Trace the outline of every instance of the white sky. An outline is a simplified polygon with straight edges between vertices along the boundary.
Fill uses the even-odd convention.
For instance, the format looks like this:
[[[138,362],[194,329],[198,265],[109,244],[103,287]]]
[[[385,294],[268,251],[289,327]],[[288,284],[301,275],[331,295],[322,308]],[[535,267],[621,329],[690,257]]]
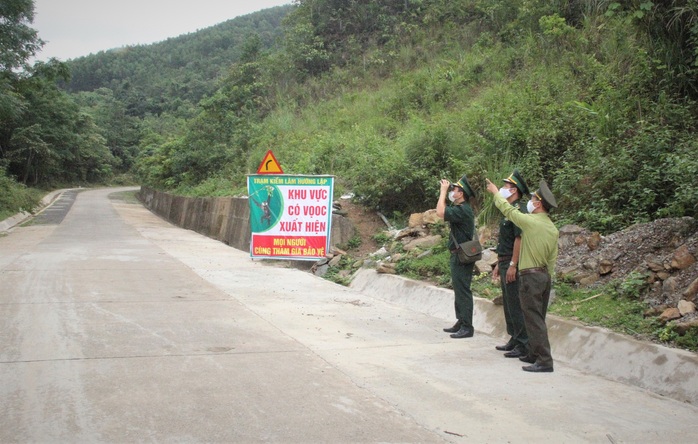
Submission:
[[[101,51],[124,46],[158,42],[209,27],[235,17],[276,6],[292,3],[292,0],[91,0],[34,0],[35,8],[34,22],[30,26],[38,31],[40,38],[47,42],[38,54],[35,59],[45,61],[54,56],[63,61]]]

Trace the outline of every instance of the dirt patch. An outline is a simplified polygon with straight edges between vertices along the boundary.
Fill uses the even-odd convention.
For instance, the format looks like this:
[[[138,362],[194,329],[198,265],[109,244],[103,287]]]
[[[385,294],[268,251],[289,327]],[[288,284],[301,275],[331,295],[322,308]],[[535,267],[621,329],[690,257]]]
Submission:
[[[354,203],[349,199],[340,199],[336,202],[341,206],[341,213],[352,222],[361,241],[360,246],[349,251],[352,256],[359,257],[365,257],[379,249],[383,245],[378,245],[374,239],[375,235],[389,229],[376,211],[367,208],[361,205]]]
[[[652,305],[668,304],[673,306],[684,296],[683,292],[698,276],[698,262],[677,260],[682,250],[692,258],[698,257],[698,221],[689,217],[680,218],[660,219],[647,223],[637,224],[607,236],[601,236],[578,227],[568,226],[561,229],[561,246],[557,264],[559,273],[568,274],[578,277],[582,284],[586,278],[590,286],[607,283],[611,280],[623,280],[633,272],[647,276],[649,287],[644,299]]]

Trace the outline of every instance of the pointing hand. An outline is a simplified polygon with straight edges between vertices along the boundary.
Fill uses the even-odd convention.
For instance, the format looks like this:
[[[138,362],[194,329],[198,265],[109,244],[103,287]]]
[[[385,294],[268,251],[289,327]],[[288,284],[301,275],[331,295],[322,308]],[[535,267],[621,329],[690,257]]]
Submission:
[[[488,179],[486,179],[487,189],[490,193],[494,194],[498,193],[498,187]]]

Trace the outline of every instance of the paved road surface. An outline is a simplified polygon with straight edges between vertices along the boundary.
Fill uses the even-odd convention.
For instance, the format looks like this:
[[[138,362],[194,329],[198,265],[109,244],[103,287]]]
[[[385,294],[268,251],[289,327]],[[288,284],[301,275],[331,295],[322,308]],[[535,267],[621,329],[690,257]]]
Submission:
[[[148,212],[122,190],[83,190],[58,201],[68,212],[65,218],[40,218],[32,225],[15,229],[0,240],[0,442],[319,442],[590,443],[696,442],[695,424],[698,408],[558,365],[553,374],[531,374],[520,371],[520,362],[503,358],[493,347],[501,340],[480,334],[469,340],[451,340],[440,329],[451,320],[438,319],[382,302],[299,271],[250,260],[248,255],[192,232],[176,228]]]

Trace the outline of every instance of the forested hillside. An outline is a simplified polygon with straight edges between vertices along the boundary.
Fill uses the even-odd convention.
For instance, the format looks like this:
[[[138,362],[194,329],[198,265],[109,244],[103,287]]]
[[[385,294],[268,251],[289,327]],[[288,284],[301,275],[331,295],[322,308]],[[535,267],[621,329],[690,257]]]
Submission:
[[[434,205],[438,177],[456,178],[466,172],[478,189],[486,177],[498,178],[518,166],[532,185],[545,178],[560,197],[559,221],[572,221],[606,232],[637,222],[667,216],[695,215],[698,195],[690,179],[697,173],[696,138],[696,22],[698,7],[687,1],[656,2],[479,0],[363,1],[302,0],[284,23],[286,43],[282,52],[264,55],[252,53],[233,68],[216,93],[203,101],[184,133],[143,144],[138,170],[147,184],[199,194],[244,193],[244,175],[255,170],[266,149],[273,149],[286,173],[336,174],[341,190],[352,190],[362,202],[391,213],[423,210]]]
[[[99,179],[123,170],[134,173],[145,184],[186,194],[225,195],[245,193],[245,175],[255,171],[266,150],[272,149],[286,173],[337,175],[337,192],[352,191],[360,202],[388,213],[403,214],[433,207],[440,176],[455,180],[466,172],[477,190],[483,190],[485,178],[498,179],[517,166],[531,185],[546,178],[559,198],[558,223],[573,222],[604,232],[665,216],[696,216],[698,191],[692,183],[698,172],[697,110],[698,6],[693,1],[523,0],[298,0],[293,7],[250,15],[242,28],[205,30],[155,45],[93,55],[67,63],[72,81],[60,69],[41,82],[47,89],[59,82],[65,89],[51,92],[74,106],[89,137],[97,151],[105,146],[110,157],[100,155]],[[38,126],[8,132],[3,124],[0,158],[6,171],[22,183],[43,182],[55,160],[43,151],[47,138]],[[478,200],[483,223],[491,212],[481,191]],[[227,59],[232,63],[224,70],[216,71]]]
[[[102,132],[91,115],[81,110],[75,100],[57,87],[57,82],[69,77],[69,68],[59,61],[37,62],[32,65],[27,62],[43,44],[36,31],[30,27],[33,17],[33,2],[29,0],[5,0],[0,5],[0,193],[0,214],[23,209],[30,209],[30,193],[21,185],[42,186],[62,182],[85,183],[99,181],[111,177],[119,166],[119,162],[106,146]]]
[[[71,93],[88,92],[103,88],[109,88],[119,100],[124,102],[129,115],[142,118],[149,114],[160,115],[164,112],[177,114],[194,106],[205,96],[215,91],[217,79],[223,76],[233,63],[239,60],[249,39],[264,50],[272,48],[282,36],[281,21],[291,9],[290,5],[268,9],[236,18],[197,32],[171,38],[156,44],[135,46],[110,50],[69,61],[71,78],[61,86]],[[188,105],[182,110],[183,103]]]
[[[282,32],[280,23],[292,6],[273,8],[223,22],[218,25],[151,45],[141,45],[103,52],[65,62],[52,59],[47,62],[29,62],[44,43],[33,26],[34,0],[4,0],[0,8],[0,216],[32,207],[34,193],[25,186],[45,189],[58,186],[72,186],[119,181],[134,181],[130,173],[142,140],[153,128],[162,133],[173,134],[181,131],[187,118],[194,116],[200,99],[216,90],[216,84],[250,46],[261,52],[267,51],[279,42]]]

